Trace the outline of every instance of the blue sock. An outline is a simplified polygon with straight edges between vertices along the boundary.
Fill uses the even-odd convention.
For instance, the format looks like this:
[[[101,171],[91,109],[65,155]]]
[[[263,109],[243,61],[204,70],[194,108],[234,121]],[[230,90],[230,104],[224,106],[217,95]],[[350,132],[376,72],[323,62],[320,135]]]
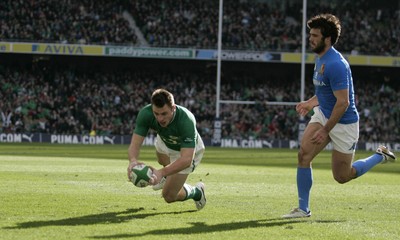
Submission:
[[[356,172],[356,177],[359,177],[367,172],[376,165],[380,163],[382,160],[382,155],[378,154],[375,154],[367,158],[358,160],[353,163],[352,166],[355,168]]]
[[[299,208],[306,212],[309,212],[309,198],[312,185],[313,181],[312,168],[302,168],[298,167],[297,170],[297,183],[299,202]]]

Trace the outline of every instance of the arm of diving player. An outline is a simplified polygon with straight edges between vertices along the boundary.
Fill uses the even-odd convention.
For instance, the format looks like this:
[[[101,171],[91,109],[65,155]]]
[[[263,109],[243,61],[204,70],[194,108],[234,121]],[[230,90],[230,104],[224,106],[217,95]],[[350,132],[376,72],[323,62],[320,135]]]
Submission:
[[[131,171],[134,166],[140,163],[138,160],[141,146],[142,146],[144,139],[144,137],[134,133],[132,136],[130,145],[128,149],[128,152],[129,164],[127,169],[128,179],[131,179]]]

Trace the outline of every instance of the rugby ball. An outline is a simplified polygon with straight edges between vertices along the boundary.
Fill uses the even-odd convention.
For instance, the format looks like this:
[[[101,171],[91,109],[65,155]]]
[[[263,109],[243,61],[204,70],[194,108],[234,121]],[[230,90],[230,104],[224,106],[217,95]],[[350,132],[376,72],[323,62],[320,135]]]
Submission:
[[[131,180],[133,184],[137,187],[145,187],[149,185],[149,181],[152,175],[152,171],[151,168],[143,164],[140,164],[133,167],[132,170]]]

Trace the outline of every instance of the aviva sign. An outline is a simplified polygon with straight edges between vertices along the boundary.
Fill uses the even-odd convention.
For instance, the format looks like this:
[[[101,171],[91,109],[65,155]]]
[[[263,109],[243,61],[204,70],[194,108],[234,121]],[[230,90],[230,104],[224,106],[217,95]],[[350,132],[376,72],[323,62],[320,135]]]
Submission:
[[[12,52],[17,53],[23,53],[44,54],[67,55],[88,55],[99,56],[103,55],[103,46],[87,45],[63,44],[54,44],[32,43],[13,43],[13,47]]]
[[[58,54],[77,55],[82,55],[84,54],[83,50],[83,46],[75,45],[65,45],[49,44],[43,45],[37,44],[33,44],[32,47],[32,52],[37,52],[51,54]]]

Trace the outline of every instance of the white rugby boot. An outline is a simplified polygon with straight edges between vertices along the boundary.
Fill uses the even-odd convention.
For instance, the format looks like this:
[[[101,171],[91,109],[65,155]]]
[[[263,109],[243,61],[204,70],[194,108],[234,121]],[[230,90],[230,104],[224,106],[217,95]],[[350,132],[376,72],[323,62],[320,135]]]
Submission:
[[[380,145],[376,151],[376,153],[382,155],[383,157],[383,159],[381,163],[384,164],[388,162],[395,162],[396,158],[396,156],[386,147],[381,145],[381,147]]]
[[[311,216],[311,212],[312,211],[306,212],[299,208],[294,208],[294,210],[293,208],[289,214],[282,215],[284,216],[281,217],[287,219],[292,218],[302,218],[309,217]]]
[[[199,190],[201,191],[201,196],[200,200],[196,201],[195,202],[197,210],[200,210],[204,208],[206,204],[205,188],[205,184],[201,182],[197,183],[195,187]]]

